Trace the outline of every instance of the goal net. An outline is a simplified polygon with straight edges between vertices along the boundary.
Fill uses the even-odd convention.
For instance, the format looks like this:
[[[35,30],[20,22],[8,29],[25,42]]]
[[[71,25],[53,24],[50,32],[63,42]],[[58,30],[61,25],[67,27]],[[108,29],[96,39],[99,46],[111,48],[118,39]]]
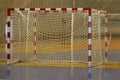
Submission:
[[[65,10],[43,10],[39,10],[36,8],[35,10],[29,9],[19,9],[17,8],[11,11],[10,12],[8,18],[8,28],[6,29],[8,33],[8,48],[7,46],[8,56],[8,63],[12,63],[20,61],[30,62],[45,63],[65,64],[69,63],[72,64],[85,63],[90,65],[88,66],[96,65],[104,62],[105,60],[105,50],[104,43],[105,45],[104,39],[105,33],[104,24],[105,16],[100,17],[99,13],[96,9],[92,9],[90,14],[89,10],[84,10],[81,8],[79,8],[75,10],[71,10],[72,8]],[[101,20],[102,21],[104,22],[102,24]]]

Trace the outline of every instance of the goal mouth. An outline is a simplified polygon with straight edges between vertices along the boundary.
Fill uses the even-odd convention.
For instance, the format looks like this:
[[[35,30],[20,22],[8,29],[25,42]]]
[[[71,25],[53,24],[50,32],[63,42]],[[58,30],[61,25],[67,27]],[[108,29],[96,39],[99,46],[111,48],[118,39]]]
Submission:
[[[6,32],[7,36],[6,41],[7,39],[7,54],[8,64],[10,64],[18,62],[40,63],[51,64],[76,64],[83,63],[88,64],[88,67],[90,67],[104,62],[106,57],[104,53],[105,52],[107,56],[107,35],[107,29],[106,25],[107,21],[106,14],[102,13],[99,13],[99,11],[95,9],[85,8],[9,8],[8,10],[7,25]],[[104,43],[104,39],[105,37],[105,41]]]

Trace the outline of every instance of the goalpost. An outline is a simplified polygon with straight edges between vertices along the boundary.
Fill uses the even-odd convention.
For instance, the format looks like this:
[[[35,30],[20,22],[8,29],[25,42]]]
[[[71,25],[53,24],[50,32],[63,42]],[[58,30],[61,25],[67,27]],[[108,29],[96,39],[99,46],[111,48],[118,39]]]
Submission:
[[[89,8],[10,8],[8,9],[7,20],[7,33],[6,31],[7,37],[7,64],[11,64],[15,62],[24,61],[35,62],[52,64],[50,63],[61,64],[59,63],[66,64],[68,63],[73,64],[84,63],[88,64],[88,67],[94,66],[102,63],[106,60],[107,60],[107,32],[108,34],[107,30],[107,12],[102,13],[102,17],[101,14],[98,10]],[[102,27],[106,27],[104,30]],[[106,44],[106,46],[103,47],[104,44]],[[104,22],[102,24],[101,20],[102,21]],[[105,42],[104,43],[104,38],[105,38]],[[10,29],[12,28],[13,30]]]
[[[105,61],[109,60],[108,59],[108,15],[107,11],[103,10],[99,10],[98,13],[99,18],[97,19],[99,19],[98,23],[99,21],[98,26],[100,26],[101,26],[101,29],[98,29],[103,31],[100,31],[100,35],[99,35],[101,39],[101,44],[100,42],[102,49],[103,47],[102,51],[104,51],[101,53],[105,53],[104,56]],[[99,27],[99,28],[100,28],[100,27]]]

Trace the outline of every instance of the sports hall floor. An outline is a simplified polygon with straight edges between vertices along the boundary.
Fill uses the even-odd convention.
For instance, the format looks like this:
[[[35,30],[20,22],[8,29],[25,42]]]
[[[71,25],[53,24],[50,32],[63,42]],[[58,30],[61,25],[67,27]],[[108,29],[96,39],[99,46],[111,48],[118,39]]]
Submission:
[[[13,65],[7,66],[5,60],[2,59],[5,58],[4,51],[5,47],[3,46],[4,45],[0,46],[0,80],[120,80],[120,36],[119,37],[119,39],[113,39],[112,37],[110,44],[109,43],[109,48],[108,63],[103,65],[98,66],[91,68],[85,68],[80,66],[76,67],[70,66],[69,65],[65,66],[45,66],[25,65]],[[37,8],[42,7],[40,8],[49,7],[47,8],[56,7],[91,7],[100,10],[109,10],[107,11],[111,14],[120,14],[120,0],[0,0],[0,36],[2,35],[2,37],[0,37],[0,40],[3,38],[4,32],[3,28],[4,29],[6,22],[7,8],[25,8],[33,7]],[[118,32],[118,36],[120,33],[120,17],[116,16],[112,16],[110,17],[111,22],[109,26],[111,27],[111,32],[115,33]],[[89,75],[88,73],[89,71]]]
[[[111,40],[111,43],[109,45],[109,55],[108,60],[109,62],[105,64],[101,65],[91,68],[87,68],[80,66],[72,66],[72,67],[69,65],[64,66],[66,65],[63,65],[59,66],[53,65],[46,65],[48,66],[44,65],[40,66],[32,65],[11,65],[7,66],[4,61],[1,60],[0,63],[0,80],[120,80],[120,44],[119,40]],[[3,56],[2,52],[0,55],[1,56]]]

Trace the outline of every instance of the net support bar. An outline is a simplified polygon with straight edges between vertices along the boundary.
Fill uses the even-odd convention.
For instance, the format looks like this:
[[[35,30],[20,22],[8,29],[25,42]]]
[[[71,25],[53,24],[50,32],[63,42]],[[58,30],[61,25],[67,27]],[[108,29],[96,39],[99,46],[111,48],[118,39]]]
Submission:
[[[105,51],[104,55],[105,57],[105,61],[109,60],[108,59],[108,12],[103,10],[104,11],[98,11],[98,14],[102,14],[102,12],[105,16]]]
[[[33,26],[34,24],[34,54],[36,54],[36,13],[34,11],[33,17],[34,21]]]

